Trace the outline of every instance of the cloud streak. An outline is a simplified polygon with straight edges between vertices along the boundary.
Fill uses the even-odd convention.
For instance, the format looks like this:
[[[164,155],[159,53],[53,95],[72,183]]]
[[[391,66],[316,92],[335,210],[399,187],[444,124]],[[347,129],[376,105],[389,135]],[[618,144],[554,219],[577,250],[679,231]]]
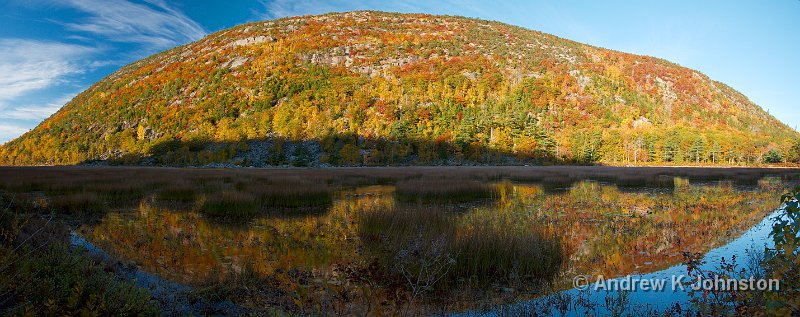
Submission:
[[[43,105],[32,105],[18,106],[5,110],[0,110],[0,119],[27,120],[31,120],[40,121],[47,118],[57,111],[74,97],[77,93],[69,93],[71,94],[66,94],[54,100]]]
[[[0,145],[29,131],[29,129],[27,128],[15,125],[0,123]]]
[[[24,0],[17,4],[38,9],[59,9],[72,11],[77,14],[65,15],[56,15],[44,21],[50,21],[62,27],[68,34],[52,40],[13,38],[0,38],[0,143],[29,131],[30,127],[53,114],[76,94],[64,94],[64,87],[88,86],[81,77],[90,75],[98,69],[112,65],[124,64],[143,55],[169,48],[202,38],[206,33],[202,26],[163,0]],[[141,49],[133,50],[125,44],[139,45]],[[110,56],[124,56],[118,60],[109,60]]]
[[[148,0],[140,3],[123,0],[61,0],[52,2],[56,5],[71,8],[82,12],[88,16],[77,22],[68,22],[62,23],[66,28],[73,31],[87,33],[115,42],[134,43],[146,46],[150,49],[163,49],[197,40],[206,35],[206,31],[196,22],[181,12],[171,7],[165,2],[161,0]]]
[[[79,45],[60,43],[56,42],[20,39],[0,39],[0,109],[5,102],[35,91],[63,83],[66,76],[77,74],[84,72],[85,66],[81,60],[96,52],[95,49]]]

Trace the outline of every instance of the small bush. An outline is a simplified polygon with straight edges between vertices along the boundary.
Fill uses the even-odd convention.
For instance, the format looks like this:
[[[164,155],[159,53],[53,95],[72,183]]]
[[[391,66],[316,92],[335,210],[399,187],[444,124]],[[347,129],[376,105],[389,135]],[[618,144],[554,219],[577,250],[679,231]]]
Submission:
[[[783,158],[781,154],[781,153],[774,149],[770,149],[765,155],[764,153],[763,159],[762,159],[764,163],[772,164],[777,163],[781,163],[783,162]]]

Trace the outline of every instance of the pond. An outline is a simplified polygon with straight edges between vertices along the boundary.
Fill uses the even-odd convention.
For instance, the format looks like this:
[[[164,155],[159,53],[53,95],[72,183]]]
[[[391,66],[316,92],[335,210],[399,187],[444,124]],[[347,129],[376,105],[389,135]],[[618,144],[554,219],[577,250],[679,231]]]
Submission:
[[[665,269],[649,273],[645,271],[632,273],[622,277],[609,277],[604,280],[590,275],[582,276],[578,286],[528,301],[499,306],[483,310],[460,313],[455,316],[492,316],[529,315],[533,312],[551,316],[604,316],[623,311],[636,315],[657,315],[661,312],[670,311],[691,305],[693,298],[703,296],[702,291],[692,294],[693,288],[699,288],[694,276],[690,275],[686,264],[678,264]],[[744,274],[744,279],[763,276],[763,272],[758,272],[757,263],[753,262],[763,255],[764,248],[774,248],[774,243],[769,235],[776,217],[780,216],[780,211],[776,211],[729,243],[711,250],[702,256],[701,262],[696,269],[708,272],[717,272],[721,263],[731,264],[735,271]]]
[[[301,313],[326,312],[364,314],[391,310],[417,314],[461,312],[466,315],[502,315],[504,311],[526,310],[556,298],[572,297],[564,315],[609,311],[606,292],[587,293],[573,289],[574,276],[659,278],[686,273],[684,252],[704,254],[708,266],[736,254],[739,259],[746,259],[745,249],[760,249],[768,239],[768,217],[774,210],[784,185],[778,178],[765,178],[755,184],[745,186],[729,182],[694,182],[675,177],[668,186],[628,188],[596,181],[581,181],[560,186],[504,181],[493,183],[490,197],[438,201],[407,199],[392,185],[342,187],[325,206],[273,209],[248,219],[233,222],[204,214],[189,206],[171,206],[147,196],[135,208],[108,212],[99,221],[86,223],[75,231],[94,245],[152,275],[202,290],[203,294],[229,299],[242,307],[277,307]],[[652,309],[666,309],[663,300],[687,302],[686,292],[626,292],[624,301]],[[416,278],[417,284],[409,282],[408,276]]]

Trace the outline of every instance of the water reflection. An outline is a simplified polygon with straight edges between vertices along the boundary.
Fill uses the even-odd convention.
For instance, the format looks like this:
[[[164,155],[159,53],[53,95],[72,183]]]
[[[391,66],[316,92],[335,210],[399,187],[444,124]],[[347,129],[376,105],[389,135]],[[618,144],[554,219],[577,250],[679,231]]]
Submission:
[[[561,191],[535,184],[498,183],[495,200],[469,203],[425,205],[425,210],[444,213],[446,221],[452,221],[455,236],[502,218],[521,230],[535,230],[547,236],[557,237],[566,258],[554,283],[556,289],[570,288],[572,277],[578,274],[613,276],[653,272],[682,262],[682,252],[706,252],[729,241],[764,218],[771,210],[781,185],[779,180],[767,179],[754,186],[735,186],[730,183],[692,184],[686,179],[674,179],[674,188],[642,188],[631,190],[593,181],[580,181]],[[225,224],[193,211],[171,210],[146,199],[132,212],[109,212],[100,223],[82,227],[80,232],[95,244],[116,255],[134,262],[145,271],[185,284],[199,284],[244,271],[261,276],[271,276],[299,269],[314,272],[315,276],[334,275],[338,266],[354,263],[368,263],[382,254],[371,249],[369,242],[364,241],[364,214],[381,210],[420,209],[419,205],[397,202],[393,186],[369,186],[342,190],[329,208],[321,212],[281,211],[258,217],[245,224]],[[537,296],[538,289],[519,283],[519,279],[505,277],[496,281],[517,290],[520,298]],[[392,261],[394,254],[384,255]]]
[[[375,206],[391,208],[393,204],[391,188],[375,186],[356,189],[341,196],[326,213],[318,214],[288,215],[285,210],[276,210],[273,216],[257,218],[246,224],[224,223],[192,211],[175,211],[143,202],[135,212],[127,213],[111,212],[99,224],[81,229],[93,242],[134,262],[145,270],[184,283],[195,284],[234,272],[240,272],[245,268],[258,274],[271,275],[277,268],[286,270],[296,267],[322,267],[354,258],[357,252],[354,211]]]
[[[502,207],[528,213],[530,218],[545,225],[556,227],[558,231],[563,233],[572,253],[570,265],[564,275],[568,277],[580,274],[619,276],[637,272],[649,272],[678,263],[682,260],[682,252],[705,252],[728,241],[760,220],[771,210],[777,191],[774,187],[766,186],[745,188],[729,186],[725,183],[698,185],[690,185],[686,179],[676,179],[674,190],[650,189],[631,191],[621,191],[613,185],[605,185],[594,182],[578,182],[566,193],[544,195],[521,185],[511,186],[511,190],[518,191]]]

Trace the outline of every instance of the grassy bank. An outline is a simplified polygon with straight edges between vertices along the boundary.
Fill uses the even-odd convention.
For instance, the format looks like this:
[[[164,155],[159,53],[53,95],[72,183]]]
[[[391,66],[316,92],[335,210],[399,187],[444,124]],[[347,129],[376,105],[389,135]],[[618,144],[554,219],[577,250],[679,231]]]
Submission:
[[[144,316],[159,315],[159,311],[146,291],[135,287],[132,283],[118,280],[102,262],[94,260],[81,250],[70,248],[68,241],[68,232],[65,226],[51,219],[45,220],[37,214],[19,214],[11,211],[20,209],[17,198],[3,193],[0,197],[0,237],[0,307],[0,315],[18,316],[41,315],[132,315]]]

